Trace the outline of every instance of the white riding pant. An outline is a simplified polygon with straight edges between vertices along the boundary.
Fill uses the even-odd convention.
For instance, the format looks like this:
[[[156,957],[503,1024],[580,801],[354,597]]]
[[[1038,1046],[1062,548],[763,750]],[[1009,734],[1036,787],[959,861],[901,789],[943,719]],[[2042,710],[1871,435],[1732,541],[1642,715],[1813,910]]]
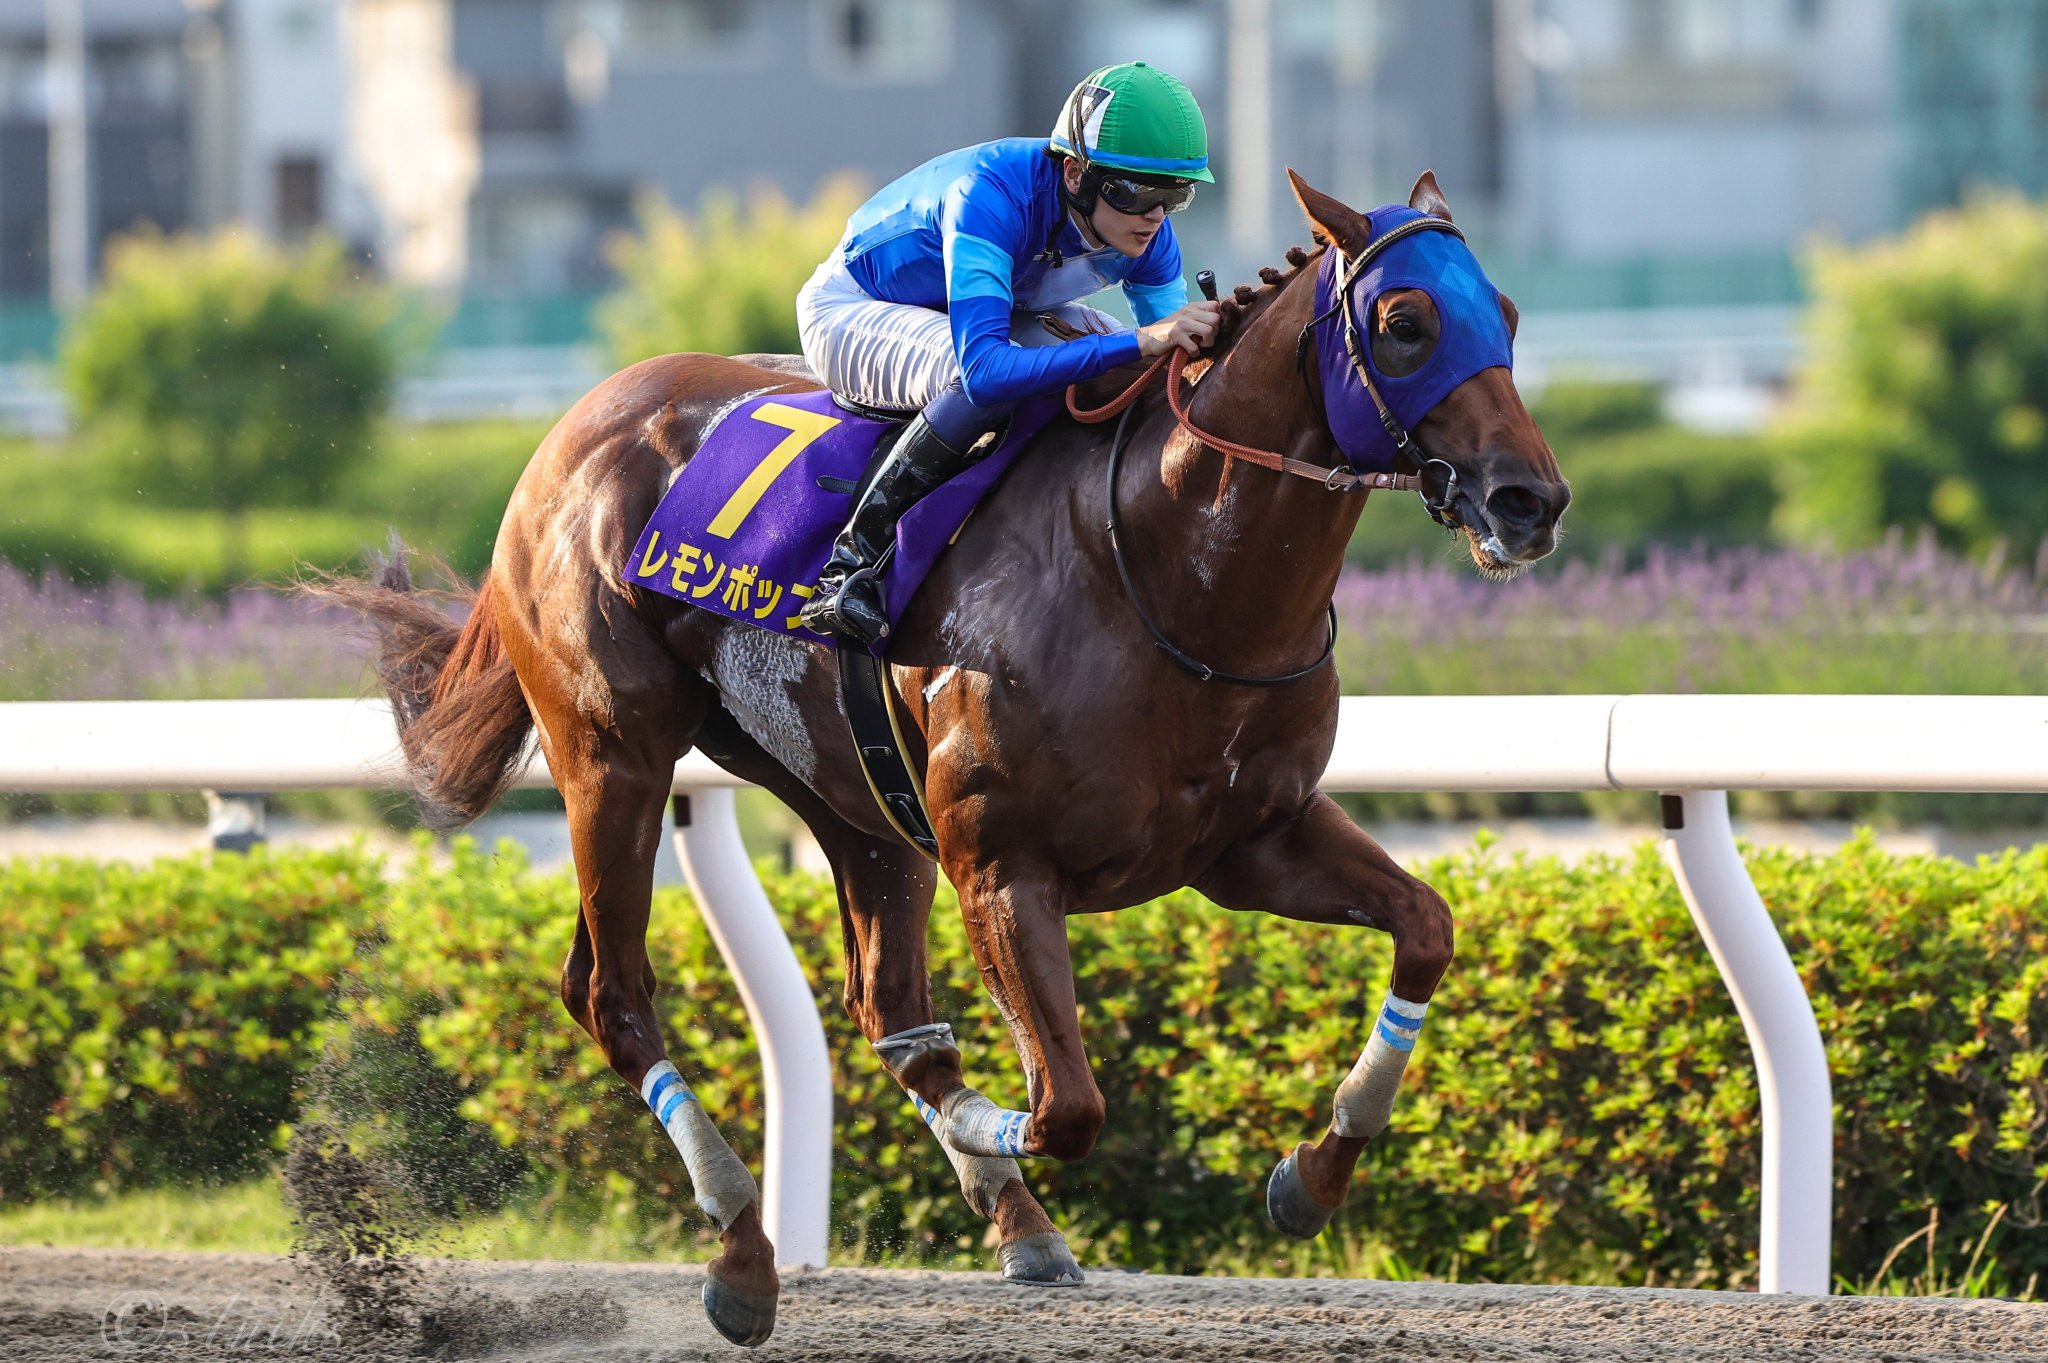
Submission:
[[[885,409],[921,410],[960,374],[947,315],[944,311],[874,299],[859,286],[837,252],[821,264],[797,296],[796,309],[803,354],[810,367],[831,390],[856,402]],[[1128,329],[1114,317],[1079,302],[1056,307],[1012,312],[1011,339],[1027,348],[1059,344],[1062,338],[1047,330],[1042,319],[1050,315],[1081,331],[1112,332]]]

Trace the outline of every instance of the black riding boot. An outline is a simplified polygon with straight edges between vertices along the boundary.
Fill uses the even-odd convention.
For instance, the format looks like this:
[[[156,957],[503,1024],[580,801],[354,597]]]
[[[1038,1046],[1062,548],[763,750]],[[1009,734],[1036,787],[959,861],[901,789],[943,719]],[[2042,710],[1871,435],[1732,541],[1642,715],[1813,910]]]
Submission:
[[[920,499],[986,454],[990,443],[984,439],[964,453],[945,444],[921,414],[910,421],[862,491],[846,527],[836,539],[813,596],[798,613],[801,623],[810,630],[869,646],[886,636],[889,627],[879,577],[895,545],[897,520]]]

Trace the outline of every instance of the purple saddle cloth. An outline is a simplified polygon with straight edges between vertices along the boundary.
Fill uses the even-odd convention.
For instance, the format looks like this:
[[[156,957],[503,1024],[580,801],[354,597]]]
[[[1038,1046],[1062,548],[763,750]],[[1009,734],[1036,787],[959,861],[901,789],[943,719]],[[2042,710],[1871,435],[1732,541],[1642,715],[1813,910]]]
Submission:
[[[857,486],[889,424],[849,412],[821,391],[755,397],[738,405],[706,435],[645,526],[625,568],[626,580],[720,615],[783,635],[819,642],[824,637],[802,627],[796,619],[853,507],[853,494],[820,484],[822,479]],[[1057,398],[1021,403],[1001,447],[918,502],[898,521],[898,546],[881,578],[892,634],[920,584],[979,502],[1058,409]]]

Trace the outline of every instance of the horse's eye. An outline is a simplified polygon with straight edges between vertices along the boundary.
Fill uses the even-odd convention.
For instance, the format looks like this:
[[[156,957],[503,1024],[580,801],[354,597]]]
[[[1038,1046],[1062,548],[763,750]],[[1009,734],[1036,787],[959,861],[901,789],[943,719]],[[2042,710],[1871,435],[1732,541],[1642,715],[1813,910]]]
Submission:
[[[1422,333],[1412,320],[1403,316],[1396,316],[1390,320],[1388,330],[1398,340],[1404,342],[1413,342],[1421,338]]]

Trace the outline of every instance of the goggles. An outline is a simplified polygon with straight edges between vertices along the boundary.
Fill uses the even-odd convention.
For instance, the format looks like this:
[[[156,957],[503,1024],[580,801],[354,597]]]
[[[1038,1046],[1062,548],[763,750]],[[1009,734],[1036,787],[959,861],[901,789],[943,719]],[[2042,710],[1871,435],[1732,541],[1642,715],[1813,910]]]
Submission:
[[[1132,216],[1143,216],[1155,208],[1162,208],[1169,214],[1187,208],[1194,198],[1195,182],[1187,180],[1160,182],[1102,174],[1097,181],[1097,192],[1100,199],[1115,211]]]

